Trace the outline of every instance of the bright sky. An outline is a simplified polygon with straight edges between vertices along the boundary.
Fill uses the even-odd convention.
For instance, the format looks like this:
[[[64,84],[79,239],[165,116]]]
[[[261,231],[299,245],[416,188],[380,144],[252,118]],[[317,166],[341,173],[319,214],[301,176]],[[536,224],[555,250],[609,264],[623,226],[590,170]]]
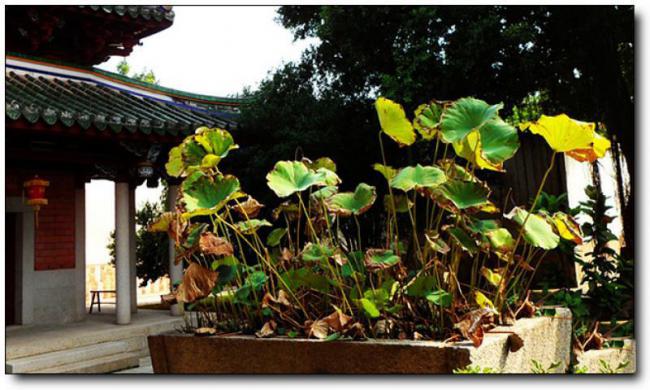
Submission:
[[[276,7],[242,7],[174,6],[176,14],[173,25],[166,30],[142,40],[142,46],[135,47],[128,59],[132,72],[138,72],[145,68],[153,70],[161,85],[190,92],[219,96],[237,95],[247,86],[256,88],[269,72],[285,62],[299,59],[302,52],[311,42],[300,41],[295,43],[290,32],[274,21]],[[107,240],[114,227],[114,184],[109,181],[93,181],[86,185],[86,263],[103,263],[108,261]],[[152,201],[158,200],[160,189],[147,189],[145,184],[136,190],[136,206],[147,200]],[[98,67],[115,73],[117,65],[124,57],[114,57]]]

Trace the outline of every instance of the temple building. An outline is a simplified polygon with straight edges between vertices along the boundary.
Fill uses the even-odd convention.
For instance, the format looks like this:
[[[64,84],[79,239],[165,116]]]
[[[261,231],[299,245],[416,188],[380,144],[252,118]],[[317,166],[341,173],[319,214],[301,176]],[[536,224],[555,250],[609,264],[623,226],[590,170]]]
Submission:
[[[5,121],[6,163],[5,196],[6,258],[6,325],[66,323],[84,320],[88,315],[85,296],[85,184],[96,178],[115,181],[115,203],[105,207],[115,207],[116,249],[116,324],[129,324],[137,309],[135,255],[135,188],[144,183],[153,188],[163,179],[169,184],[170,199],[175,199],[177,184],[165,175],[164,165],[169,149],[200,126],[236,128],[241,100],[194,94],[142,82],[92,67],[114,56],[127,56],[136,45],[146,44],[146,37],[173,26],[174,13],[171,7],[155,6],[8,6],[6,10]],[[171,261],[171,279],[180,279],[182,270]],[[35,195],[47,199],[47,204],[31,201]],[[33,184],[43,184],[40,195],[33,191]]]

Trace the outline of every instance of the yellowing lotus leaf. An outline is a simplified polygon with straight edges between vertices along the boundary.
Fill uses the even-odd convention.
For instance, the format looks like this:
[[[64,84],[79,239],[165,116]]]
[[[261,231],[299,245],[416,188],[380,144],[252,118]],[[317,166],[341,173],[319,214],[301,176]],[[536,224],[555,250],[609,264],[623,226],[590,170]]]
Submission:
[[[520,225],[523,225],[524,233],[524,238],[533,246],[548,250],[554,249],[558,246],[560,238],[554,231],[547,219],[542,216],[532,213],[528,216],[528,211],[519,207],[515,207],[506,217],[513,220]]]
[[[560,237],[566,240],[572,241],[579,245],[583,243],[582,232],[578,223],[569,215],[565,213],[561,212],[557,212],[553,214],[551,219],[553,222]]]
[[[493,163],[485,158],[482,151],[483,149],[480,133],[477,129],[468,133],[462,140],[452,143],[454,150],[458,156],[467,160],[477,167],[482,169],[486,169],[496,171],[503,171],[503,163]]]
[[[429,141],[435,139],[439,131],[440,119],[444,108],[443,104],[434,101],[430,103],[420,105],[414,112],[415,116],[413,122],[413,127],[419,132],[423,139]]]
[[[496,287],[500,285],[502,277],[499,273],[492,270],[486,267],[482,267],[481,270],[481,275],[486,278],[487,281],[492,285]]]
[[[490,309],[494,310],[494,305],[492,301],[480,291],[475,291],[475,301],[479,306],[480,307],[484,309]]]
[[[604,157],[606,153],[611,147],[611,142],[605,137],[597,133],[596,134],[591,148],[585,149],[578,149],[567,152],[567,155],[573,158],[578,161],[583,162],[593,162],[600,158]]]
[[[390,166],[384,165],[379,163],[375,163],[374,165],[373,163],[373,169],[381,174],[382,174],[387,181],[391,181],[397,174],[398,170]]]
[[[380,97],[376,100],[375,105],[382,131],[395,141],[401,146],[407,146],[413,144],[417,138],[411,122],[406,117],[403,107],[399,104],[383,97]]]
[[[519,125],[522,130],[528,130],[532,133],[542,136],[551,148],[556,152],[568,152],[578,150],[591,149],[596,136],[594,123],[588,123],[575,120],[565,114],[561,114],[556,116],[549,116],[543,115],[535,122],[526,122]]]

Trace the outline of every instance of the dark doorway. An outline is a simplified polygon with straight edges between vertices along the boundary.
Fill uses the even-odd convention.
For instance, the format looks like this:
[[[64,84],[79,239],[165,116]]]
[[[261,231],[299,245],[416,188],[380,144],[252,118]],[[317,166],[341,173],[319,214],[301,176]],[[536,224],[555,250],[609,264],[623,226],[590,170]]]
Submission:
[[[16,278],[17,272],[18,250],[19,247],[17,230],[18,226],[18,219],[20,215],[17,213],[5,213],[5,230],[6,234],[5,241],[5,313],[6,325],[13,325],[17,323],[16,312]]]

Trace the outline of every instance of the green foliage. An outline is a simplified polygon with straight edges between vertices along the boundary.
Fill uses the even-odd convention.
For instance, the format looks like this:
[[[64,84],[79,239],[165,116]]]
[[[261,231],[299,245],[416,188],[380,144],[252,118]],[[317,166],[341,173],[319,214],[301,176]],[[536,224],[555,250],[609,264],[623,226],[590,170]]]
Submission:
[[[477,365],[470,365],[464,368],[458,368],[453,370],[453,374],[475,375],[476,374],[499,374],[500,372],[489,367],[482,368]]]
[[[146,202],[136,211],[135,220],[137,227],[135,240],[136,246],[136,273],[138,278],[141,279],[140,286],[145,286],[150,282],[154,282],[168,274],[169,265],[168,248],[168,239],[166,236],[150,232],[147,227],[161,216],[163,212],[162,204],[165,204],[165,195],[166,189],[164,189],[160,202],[152,203]],[[107,247],[109,249],[110,263],[115,265],[115,235],[113,230],[110,235]]]
[[[531,361],[531,373],[536,374],[548,374],[553,373],[555,369],[559,367],[561,365],[560,361],[550,363],[548,367],[544,367],[540,362],[534,359],[532,360]]]
[[[131,68],[127,61],[124,58],[116,67],[117,72],[121,75],[129,77],[146,83],[155,84],[159,84],[159,81],[152,70],[144,69],[140,72],[133,73],[129,75]]]

